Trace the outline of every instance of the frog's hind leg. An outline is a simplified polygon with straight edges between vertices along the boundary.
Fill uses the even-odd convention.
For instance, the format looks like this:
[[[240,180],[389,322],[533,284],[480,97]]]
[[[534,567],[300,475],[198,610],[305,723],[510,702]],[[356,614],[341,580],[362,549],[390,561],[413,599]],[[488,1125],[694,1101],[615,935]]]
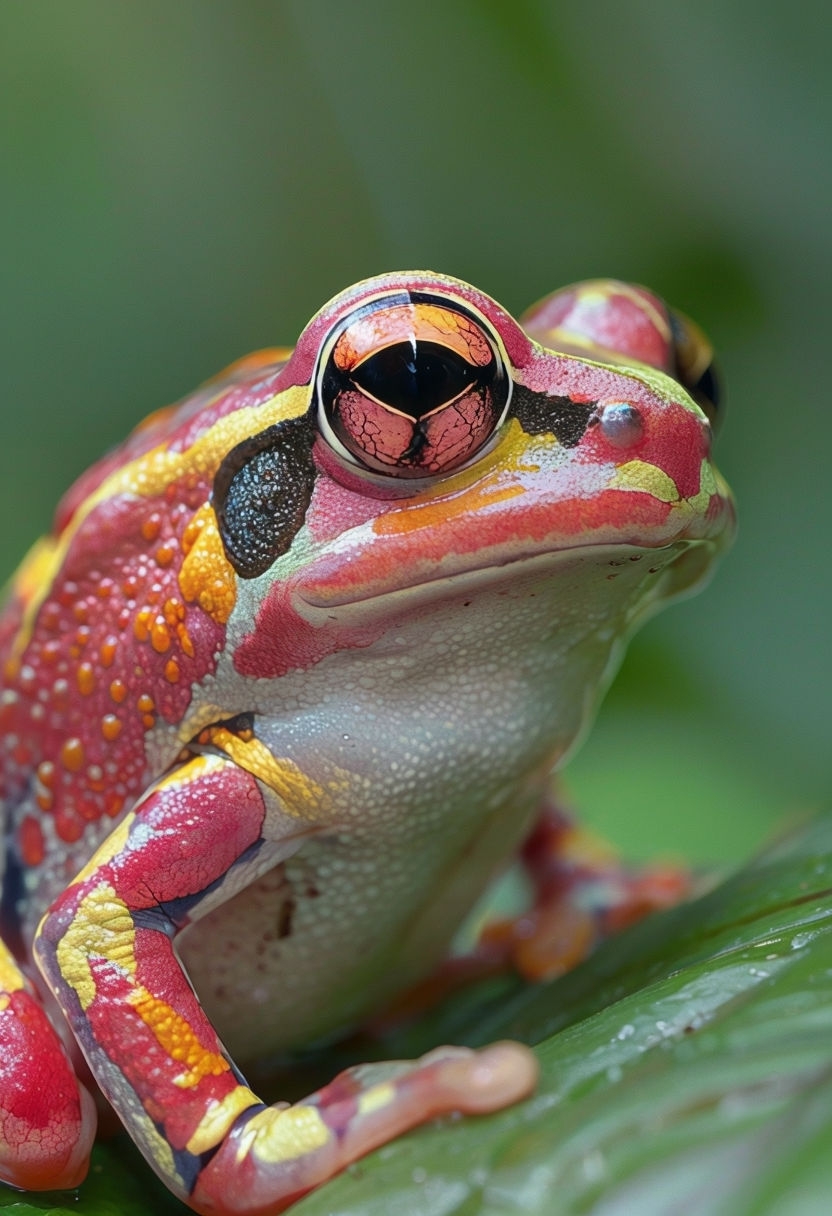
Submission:
[[[0,940],[0,1180],[26,1190],[48,1190],[77,1186],[85,1175],[96,1124],[95,1106],[89,1093],[80,1085],[62,1044],[32,988],[4,944]]]
[[[474,951],[480,960],[510,962],[525,978],[535,981],[555,978],[580,963],[603,938],[620,931],[652,912],[672,906],[692,894],[691,874],[683,868],[666,862],[635,868],[624,866],[605,842],[583,828],[552,799],[546,802],[522,849],[520,860],[533,888],[532,907],[518,917],[487,924]]]

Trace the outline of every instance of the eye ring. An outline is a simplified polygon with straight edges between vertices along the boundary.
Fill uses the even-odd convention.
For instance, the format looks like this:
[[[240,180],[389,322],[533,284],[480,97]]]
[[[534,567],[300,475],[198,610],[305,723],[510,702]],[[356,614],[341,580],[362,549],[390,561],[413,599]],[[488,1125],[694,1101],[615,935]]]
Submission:
[[[392,479],[428,479],[450,474],[480,453],[506,417],[512,390],[507,357],[498,335],[482,315],[452,295],[397,289],[368,299],[337,322],[322,348],[315,379],[319,432],[332,450],[353,467]]]

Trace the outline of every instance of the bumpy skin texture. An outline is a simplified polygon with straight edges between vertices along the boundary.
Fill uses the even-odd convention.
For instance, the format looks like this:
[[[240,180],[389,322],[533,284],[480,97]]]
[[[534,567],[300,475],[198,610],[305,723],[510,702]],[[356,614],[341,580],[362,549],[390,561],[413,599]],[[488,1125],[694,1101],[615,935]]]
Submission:
[[[493,1110],[529,1094],[535,1079],[534,1057],[519,1044],[498,1044],[478,1054],[447,1047],[418,1062],[352,1070],[297,1106],[266,1108],[247,1086],[228,1052],[243,1063],[351,1025],[435,971],[460,920],[521,843],[541,900],[554,889],[561,827],[530,830],[544,803],[549,773],[575,739],[619,659],[622,639],[664,601],[696,585],[732,533],[731,496],[710,462],[710,424],[674,376],[682,376],[699,400],[710,397],[709,354],[697,331],[643,289],[603,281],[568,289],[540,303],[520,326],[484,294],[454,280],[421,272],[366,281],[337,297],[310,322],[294,351],[260,351],[180,405],[157,413],[72,488],[58,509],[54,533],[36,546],[15,578],[0,627],[5,942],[0,958],[0,1176],[20,1187],[74,1186],[82,1175],[94,1124],[91,1104],[24,974],[35,961],[102,1090],[163,1180],[198,1212],[276,1212],[375,1146],[439,1112]]]

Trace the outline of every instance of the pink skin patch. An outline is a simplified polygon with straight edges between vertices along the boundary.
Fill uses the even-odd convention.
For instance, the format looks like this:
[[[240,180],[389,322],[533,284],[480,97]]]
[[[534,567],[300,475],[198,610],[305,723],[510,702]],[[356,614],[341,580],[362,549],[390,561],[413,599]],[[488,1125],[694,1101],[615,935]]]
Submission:
[[[567,338],[570,333],[590,339],[599,346],[672,373],[672,347],[666,307],[660,299],[644,289],[627,284],[605,281],[599,284],[587,283],[559,291],[547,297],[524,314],[520,322],[530,335],[545,346],[552,345],[552,330]]]
[[[328,620],[324,626],[314,625],[300,616],[293,605],[298,580],[293,578],[285,582],[275,582],[258,612],[254,630],[245,637],[234,653],[234,667],[241,675],[259,678],[277,678],[291,671],[308,669],[330,654],[346,649],[371,646],[388,627],[385,621],[374,622],[361,627],[340,625]]]

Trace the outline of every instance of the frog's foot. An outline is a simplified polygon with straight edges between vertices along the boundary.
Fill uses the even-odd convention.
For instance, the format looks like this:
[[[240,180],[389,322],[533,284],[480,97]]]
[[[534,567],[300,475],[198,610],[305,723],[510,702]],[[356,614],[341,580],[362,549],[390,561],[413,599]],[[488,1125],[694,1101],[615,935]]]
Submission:
[[[551,803],[545,807],[523,847],[520,860],[533,888],[532,906],[517,916],[486,922],[471,951],[445,959],[433,973],[405,992],[363,1028],[372,1034],[383,1035],[434,1008],[458,990],[491,976],[514,970],[531,983],[553,979],[583,962],[602,939],[621,931],[651,913],[673,906],[693,893],[690,872],[672,864],[657,864],[640,868],[623,867],[610,847]]]
[[[199,1176],[189,1201],[198,1212],[234,1216],[281,1212],[306,1192],[323,1183],[367,1153],[428,1119],[453,1112],[477,1114],[498,1110],[530,1095],[536,1083],[539,1068],[531,1050],[517,1043],[500,1042],[479,1051],[448,1047],[440,1048],[414,1062],[392,1062],[354,1067],[340,1074],[331,1084],[289,1108],[254,1106],[241,1114]]]
[[[686,871],[672,866],[656,866],[630,872],[623,869],[598,873],[578,880],[559,898],[540,901],[524,915],[486,925],[475,951],[481,959],[490,959],[496,968],[498,958],[510,964],[528,981],[537,982],[556,978],[581,963],[603,939],[622,930],[653,912],[675,905],[691,893],[690,877]]]
[[[687,870],[669,863],[630,869],[621,865],[607,844],[573,822],[564,812],[552,805],[545,808],[523,848],[522,861],[535,891],[531,909],[518,917],[486,925],[475,951],[478,958],[512,963],[525,978],[535,981],[554,978],[580,963],[603,938],[620,931],[654,911],[671,907],[692,893],[692,879]]]
[[[37,998],[4,945],[0,941],[0,1180],[26,1190],[45,1190],[77,1186],[84,1177],[96,1125],[94,1102],[86,1090],[79,1084],[62,1045]]]

